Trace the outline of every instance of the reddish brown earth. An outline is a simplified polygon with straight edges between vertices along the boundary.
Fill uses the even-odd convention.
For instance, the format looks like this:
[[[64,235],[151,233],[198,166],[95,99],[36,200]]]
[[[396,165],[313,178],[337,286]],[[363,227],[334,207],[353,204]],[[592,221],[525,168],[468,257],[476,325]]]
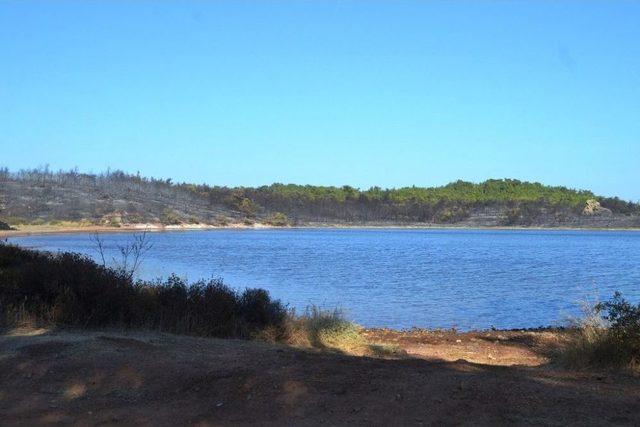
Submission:
[[[406,352],[409,357],[437,361],[446,361],[451,362],[462,360],[476,364],[509,366],[513,365],[530,366],[539,366],[551,364],[554,355],[566,341],[566,334],[559,330],[503,331],[488,331],[461,333],[451,330],[427,330],[417,329],[406,331],[400,331],[388,329],[370,329],[363,332],[369,342],[397,346]]]
[[[558,332],[496,332],[461,334],[422,331],[404,332],[377,330],[365,332],[370,340],[400,345],[408,354],[392,359],[360,357],[244,341],[180,337],[156,333],[62,332],[15,330],[0,336],[0,425],[248,425],[403,425],[464,424],[625,425],[640,424],[640,379],[630,374],[610,372],[576,372],[561,368],[549,358],[562,339]]]

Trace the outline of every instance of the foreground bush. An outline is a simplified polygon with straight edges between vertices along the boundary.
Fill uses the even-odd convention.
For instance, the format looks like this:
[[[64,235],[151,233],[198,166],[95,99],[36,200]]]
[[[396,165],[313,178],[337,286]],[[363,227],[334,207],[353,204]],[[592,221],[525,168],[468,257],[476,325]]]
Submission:
[[[332,348],[346,350],[350,350],[363,344],[363,339],[359,333],[359,326],[347,320],[344,315],[340,310],[324,311],[315,306],[311,306],[306,311],[304,315],[298,319],[312,346],[322,348]]]
[[[378,357],[398,357],[406,354],[396,345],[369,343],[362,333],[362,327],[348,320],[341,310],[324,310],[312,305],[302,315],[298,316],[291,313],[288,319],[284,334],[286,343],[300,347],[311,347],[326,350],[335,351],[352,355],[362,355]],[[268,330],[260,337],[268,341],[274,341]]]
[[[259,289],[249,289],[239,294],[218,280],[200,281],[189,285],[175,275],[164,281],[148,282],[132,280],[129,274],[98,265],[88,257],[71,253],[52,254],[25,249],[12,245],[0,244],[0,322],[6,325],[24,322],[82,327],[130,327],[156,329],[169,332],[208,336],[249,338],[268,328],[274,338],[283,339],[286,332],[288,311],[279,301],[271,299],[266,291]]]
[[[632,305],[622,297],[617,291],[610,300],[596,305],[591,314],[581,321],[574,335],[568,344],[563,355],[566,362],[574,367],[626,367],[637,368],[640,361],[640,305]]]

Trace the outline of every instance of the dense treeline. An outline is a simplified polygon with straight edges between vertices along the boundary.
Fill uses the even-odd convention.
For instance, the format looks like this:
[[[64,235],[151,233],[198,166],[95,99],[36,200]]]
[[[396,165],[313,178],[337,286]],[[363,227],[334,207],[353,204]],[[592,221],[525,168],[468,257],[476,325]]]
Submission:
[[[12,172],[0,168],[0,193],[6,200],[5,216],[11,219],[39,220],[103,220],[117,215],[119,220],[130,222],[158,221],[168,224],[192,222],[223,223],[230,220],[247,221],[259,220],[276,224],[291,223],[343,221],[348,222],[402,222],[457,223],[488,207],[500,212],[500,225],[526,225],[535,223],[539,217],[551,218],[561,224],[566,218],[580,214],[587,200],[594,199],[615,215],[640,215],[640,205],[615,198],[598,197],[591,192],[508,179],[492,179],[478,184],[460,181],[439,187],[409,187],[394,189],[371,188],[362,190],[348,186],[339,187],[284,184],[275,184],[255,188],[214,186],[203,184],[173,183],[171,179],[153,179],[117,171],[109,171],[99,174],[84,174],[75,170],[54,172],[44,168]]]
[[[375,221],[389,219],[404,221],[431,222],[455,222],[463,219],[468,215],[471,208],[496,204],[508,206],[526,203],[535,203],[546,207],[574,209],[581,209],[585,202],[594,196],[591,192],[570,190],[563,187],[550,187],[535,183],[528,183],[515,180],[489,180],[479,184],[460,181],[441,187],[428,188],[412,187],[396,189],[383,189],[376,187],[363,191],[347,186],[341,188],[274,184],[270,186],[244,190],[248,198],[271,210],[290,212],[300,212],[309,216],[316,216],[318,220],[325,217],[336,217],[349,220]]]

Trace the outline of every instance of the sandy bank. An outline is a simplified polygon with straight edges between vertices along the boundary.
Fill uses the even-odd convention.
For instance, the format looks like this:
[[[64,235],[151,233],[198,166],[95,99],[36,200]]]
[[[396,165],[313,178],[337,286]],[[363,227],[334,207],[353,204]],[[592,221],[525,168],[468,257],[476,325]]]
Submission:
[[[235,223],[223,226],[206,224],[193,224],[165,225],[154,223],[142,223],[140,224],[126,224],[119,227],[99,226],[29,225],[23,225],[14,230],[0,230],[0,238],[48,234],[85,233],[126,233],[146,231],[151,232],[159,232],[205,230],[226,230],[289,229],[361,229],[434,230],[502,230],[577,231],[583,230],[594,231],[640,231],[640,228],[597,228],[541,227],[480,227],[450,226],[415,224],[406,225],[360,224],[311,223],[302,225],[279,227],[258,223],[250,225],[242,223]]]
[[[272,228],[271,226],[260,224],[251,225],[239,224],[232,224],[225,226],[217,226],[205,224],[195,224],[165,225],[149,223],[143,224],[127,224],[120,227],[98,226],[68,226],[46,225],[28,225],[20,226],[15,230],[4,230],[0,231],[0,238],[26,236],[31,235],[54,234],[81,233],[127,233],[148,231],[149,232],[186,231],[199,230],[234,229],[259,229]]]

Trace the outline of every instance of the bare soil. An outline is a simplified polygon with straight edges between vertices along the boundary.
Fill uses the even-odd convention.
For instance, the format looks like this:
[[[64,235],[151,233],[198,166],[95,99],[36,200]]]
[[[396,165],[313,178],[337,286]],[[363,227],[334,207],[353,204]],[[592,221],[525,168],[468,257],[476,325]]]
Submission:
[[[396,346],[403,350],[409,357],[435,361],[442,361],[453,362],[461,360],[477,364],[508,366],[539,366],[552,364],[560,348],[566,343],[567,333],[562,330],[554,329],[547,329],[512,331],[479,331],[460,333],[453,330],[432,330],[416,329],[405,331],[401,331],[390,329],[370,329],[363,332],[368,342]]]
[[[400,346],[407,353],[393,358],[357,357],[333,352],[301,349],[256,342],[185,337],[146,332],[126,333],[107,331],[81,332],[16,329],[0,335],[0,425],[260,425],[461,425],[530,424],[631,425],[640,423],[640,379],[627,372],[574,372],[553,364],[553,352],[562,342],[562,332],[488,332],[461,334],[439,331],[414,331],[366,330],[368,340]]]

